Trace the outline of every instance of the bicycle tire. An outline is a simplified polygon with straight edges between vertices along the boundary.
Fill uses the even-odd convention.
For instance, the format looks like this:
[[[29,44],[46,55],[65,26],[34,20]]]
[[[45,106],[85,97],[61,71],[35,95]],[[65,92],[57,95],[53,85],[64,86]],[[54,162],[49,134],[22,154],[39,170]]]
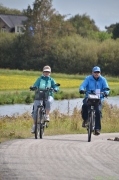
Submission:
[[[37,112],[37,116],[35,124],[35,139],[38,139],[40,136],[40,108],[38,108]]]
[[[94,132],[95,128],[95,114],[93,113],[92,126],[92,132]]]
[[[93,113],[92,111],[89,116],[88,129],[88,142],[92,141],[91,140],[92,128],[93,116],[94,118]]]
[[[43,113],[41,112],[43,112],[41,108],[40,113],[40,132],[39,136],[40,134],[40,139],[42,139],[43,138],[44,130],[43,115]]]

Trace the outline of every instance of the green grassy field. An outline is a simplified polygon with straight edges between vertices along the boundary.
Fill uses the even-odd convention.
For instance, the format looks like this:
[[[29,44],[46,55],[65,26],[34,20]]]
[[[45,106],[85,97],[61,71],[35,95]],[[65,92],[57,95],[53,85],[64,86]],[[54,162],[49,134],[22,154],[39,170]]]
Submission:
[[[0,104],[6,104],[25,103],[29,103],[33,102],[34,94],[34,93],[29,91],[29,87],[34,84],[34,83],[38,77],[42,74],[42,72],[34,71],[27,71],[23,70],[23,71],[18,70],[0,69]],[[79,94],[78,89],[80,85],[84,79],[87,75],[76,75],[60,74],[52,73],[51,76],[52,77],[54,78],[56,82],[61,84],[60,89],[60,91],[56,94],[55,95],[55,99],[69,99],[83,97],[83,96]],[[110,92],[110,96],[114,96],[119,95],[119,81],[118,77],[108,77],[109,76],[106,77],[111,90]]]

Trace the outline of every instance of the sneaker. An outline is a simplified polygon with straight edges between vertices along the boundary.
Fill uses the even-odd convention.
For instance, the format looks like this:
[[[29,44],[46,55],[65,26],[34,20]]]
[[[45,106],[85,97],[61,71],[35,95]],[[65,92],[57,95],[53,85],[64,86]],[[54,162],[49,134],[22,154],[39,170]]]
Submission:
[[[32,128],[31,133],[35,133],[35,125],[33,125]]]
[[[88,123],[88,121],[83,121],[82,123],[82,127],[86,127],[86,126]]]
[[[99,129],[95,129],[94,131],[94,135],[100,135],[100,130]]]
[[[46,115],[46,117],[45,121],[48,122],[50,121],[49,115]]]

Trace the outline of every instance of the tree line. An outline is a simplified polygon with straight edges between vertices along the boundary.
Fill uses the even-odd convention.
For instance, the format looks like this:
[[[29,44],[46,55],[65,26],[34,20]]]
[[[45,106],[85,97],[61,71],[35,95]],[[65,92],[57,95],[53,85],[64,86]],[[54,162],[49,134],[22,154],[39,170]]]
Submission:
[[[52,72],[75,74],[83,74],[90,73],[93,66],[97,65],[101,67],[103,74],[115,75],[119,75],[118,67],[119,65],[119,35],[118,28],[119,24],[111,25],[110,27],[106,27],[107,31],[102,33],[95,24],[94,20],[91,20],[89,16],[85,14],[81,15],[78,14],[68,19],[65,15],[58,14],[56,10],[52,8],[52,0],[34,0],[33,8],[29,7],[21,13],[27,16],[28,20],[24,23],[25,29],[23,35],[17,35],[9,33],[0,33],[0,47],[1,51],[0,56],[0,68],[20,69],[33,70],[42,70],[43,65],[49,64],[52,68]],[[33,31],[30,31],[30,27],[32,27]]]

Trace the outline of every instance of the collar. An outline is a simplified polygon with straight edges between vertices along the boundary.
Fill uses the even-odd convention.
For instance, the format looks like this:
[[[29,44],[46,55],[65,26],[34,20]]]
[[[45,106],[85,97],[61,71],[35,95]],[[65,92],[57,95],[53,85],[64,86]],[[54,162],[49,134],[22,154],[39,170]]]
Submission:
[[[92,75],[95,80],[98,81],[100,77],[100,75],[97,79]]]
[[[41,77],[44,78],[50,78],[50,76],[44,76],[43,73]]]

